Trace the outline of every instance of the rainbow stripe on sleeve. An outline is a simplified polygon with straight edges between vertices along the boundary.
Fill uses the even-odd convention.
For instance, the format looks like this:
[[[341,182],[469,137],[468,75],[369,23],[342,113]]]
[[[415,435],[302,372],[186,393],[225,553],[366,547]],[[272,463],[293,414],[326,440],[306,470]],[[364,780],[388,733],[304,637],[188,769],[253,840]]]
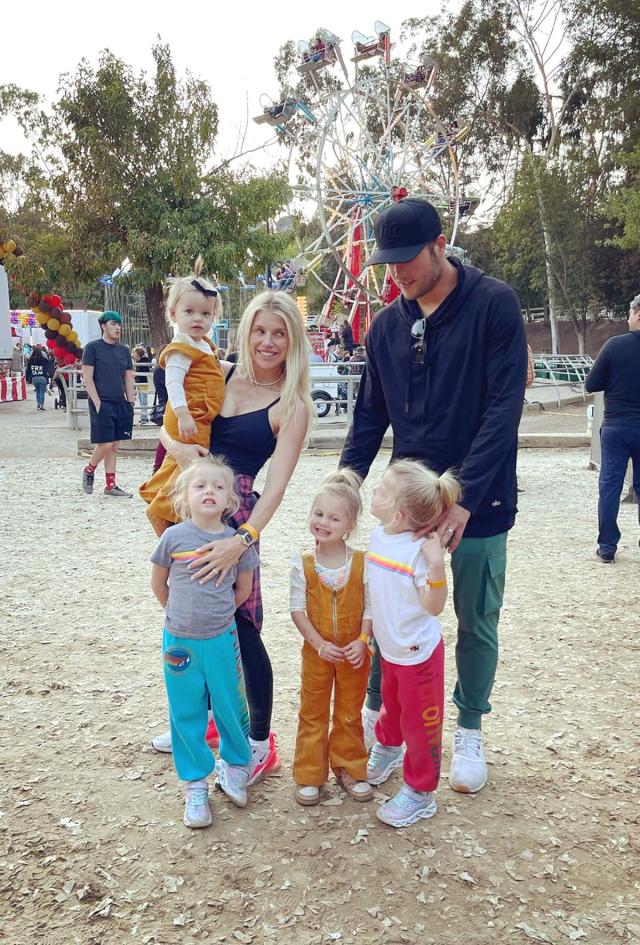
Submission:
[[[407,577],[413,578],[415,572],[412,566],[406,563],[387,558],[370,551],[366,552],[366,560],[371,564],[382,569],[403,575]]]
[[[190,550],[188,551],[176,552],[172,552],[171,555],[172,560],[179,561],[184,561],[189,562],[197,560],[201,557],[195,550]]]

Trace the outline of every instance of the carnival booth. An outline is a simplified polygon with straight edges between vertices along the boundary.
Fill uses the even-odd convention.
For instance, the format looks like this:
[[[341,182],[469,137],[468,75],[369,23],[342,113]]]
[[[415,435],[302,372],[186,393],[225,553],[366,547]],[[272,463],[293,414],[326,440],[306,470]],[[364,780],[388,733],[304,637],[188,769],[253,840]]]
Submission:
[[[18,339],[14,339],[9,313],[9,295],[7,275],[4,266],[0,264],[0,403],[13,401],[26,400],[27,396],[26,382],[21,371],[16,370],[17,362],[14,358],[14,350]]]

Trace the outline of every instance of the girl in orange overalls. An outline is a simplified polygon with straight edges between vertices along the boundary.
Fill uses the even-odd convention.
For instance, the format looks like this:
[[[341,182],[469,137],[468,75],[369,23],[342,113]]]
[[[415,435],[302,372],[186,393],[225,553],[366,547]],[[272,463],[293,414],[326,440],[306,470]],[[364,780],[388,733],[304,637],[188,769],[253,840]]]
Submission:
[[[164,415],[163,426],[172,438],[209,448],[212,422],[219,411],[224,398],[224,377],[215,348],[208,336],[212,323],[222,315],[222,304],[219,291],[200,275],[202,259],[197,257],[193,275],[172,280],[166,305],[167,319],[174,332],[174,340],[161,352],[159,364],[165,369],[165,381],[168,397]],[[147,515],[158,535],[178,520],[172,501],[172,487],[180,470],[171,456],[167,455],[161,466],[139,490],[141,496],[149,504]]]
[[[327,779],[330,766],[344,790],[356,801],[369,801],[373,792],[366,780],[367,752],[364,743],[361,712],[366,692],[372,627],[367,610],[367,595],[364,577],[364,554],[349,547],[345,540],[354,529],[362,509],[359,477],[348,469],[327,476],[313,502],[308,525],[315,541],[315,552],[294,556],[290,586],[290,607],[292,620],[304,638],[301,673],[301,701],[293,770],[297,802],[305,806],[316,805],[320,799],[320,788]],[[330,711],[333,691],[333,715],[330,728]]]

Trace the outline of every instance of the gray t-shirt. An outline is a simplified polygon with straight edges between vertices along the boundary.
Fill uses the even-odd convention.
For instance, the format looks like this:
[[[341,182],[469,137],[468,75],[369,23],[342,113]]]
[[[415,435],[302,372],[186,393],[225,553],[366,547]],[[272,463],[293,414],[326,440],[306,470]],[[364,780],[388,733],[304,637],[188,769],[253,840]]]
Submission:
[[[232,537],[236,531],[225,524],[223,531],[213,534],[198,528],[190,519],[166,529],[150,559],[157,566],[170,568],[169,581],[169,593],[166,610],[166,628],[175,636],[193,639],[207,639],[220,635],[233,623],[235,608],[234,586],[238,572],[256,570],[259,565],[259,558],[255,548],[251,547],[244,551],[237,565],[229,571],[221,585],[217,588],[215,578],[203,585],[191,580],[194,572],[186,567],[192,561],[197,560],[196,549],[210,542]]]
[[[87,344],[83,351],[83,364],[94,366],[94,372],[93,378],[100,399],[107,401],[120,401],[125,399],[125,371],[133,369],[131,353],[126,345],[118,343],[110,344],[101,338]]]

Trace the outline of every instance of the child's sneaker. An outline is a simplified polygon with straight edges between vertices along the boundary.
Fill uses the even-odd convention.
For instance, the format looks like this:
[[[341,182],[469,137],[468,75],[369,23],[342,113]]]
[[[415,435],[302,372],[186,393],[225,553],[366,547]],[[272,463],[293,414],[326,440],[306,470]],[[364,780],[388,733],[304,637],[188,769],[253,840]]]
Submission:
[[[378,742],[375,742],[370,753],[367,765],[367,781],[373,785],[379,785],[388,779],[393,771],[402,765],[404,757],[404,753],[403,746],[391,747],[385,746]]]
[[[209,788],[206,780],[199,780],[187,783],[183,821],[186,826],[195,829],[204,828],[210,825],[212,821],[211,811],[209,807]]]
[[[171,731],[168,730],[153,738],[151,744],[154,750],[160,753],[172,753],[172,748]]]
[[[256,745],[252,744],[252,757],[247,785],[250,786],[264,779],[269,775],[280,769],[281,763],[276,747],[275,733],[270,732],[268,749],[261,749]]]
[[[362,712],[362,719],[365,747],[369,752],[376,742],[375,729],[375,725],[379,716],[379,711],[373,710],[365,707]]]
[[[366,802],[372,800],[373,796],[373,791],[368,781],[357,781],[344,769],[337,769],[335,772],[337,782],[350,797],[355,800],[361,802]]]
[[[224,792],[236,806],[244,808],[247,803],[247,785],[249,773],[247,767],[243,766],[230,765],[220,758],[216,765],[216,787]]]
[[[214,750],[219,747],[220,739],[219,733],[216,726],[215,720],[211,717],[208,722],[205,738],[205,740],[210,749]]]
[[[297,785],[295,793],[295,798],[298,804],[302,806],[314,806],[320,803],[320,789],[316,786],[311,786]]]
[[[422,819],[433,817],[437,810],[437,806],[433,794],[414,791],[404,783],[397,794],[391,799],[380,806],[377,811],[377,817],[383,822],[395,828],[405,827],[413,824]]]

